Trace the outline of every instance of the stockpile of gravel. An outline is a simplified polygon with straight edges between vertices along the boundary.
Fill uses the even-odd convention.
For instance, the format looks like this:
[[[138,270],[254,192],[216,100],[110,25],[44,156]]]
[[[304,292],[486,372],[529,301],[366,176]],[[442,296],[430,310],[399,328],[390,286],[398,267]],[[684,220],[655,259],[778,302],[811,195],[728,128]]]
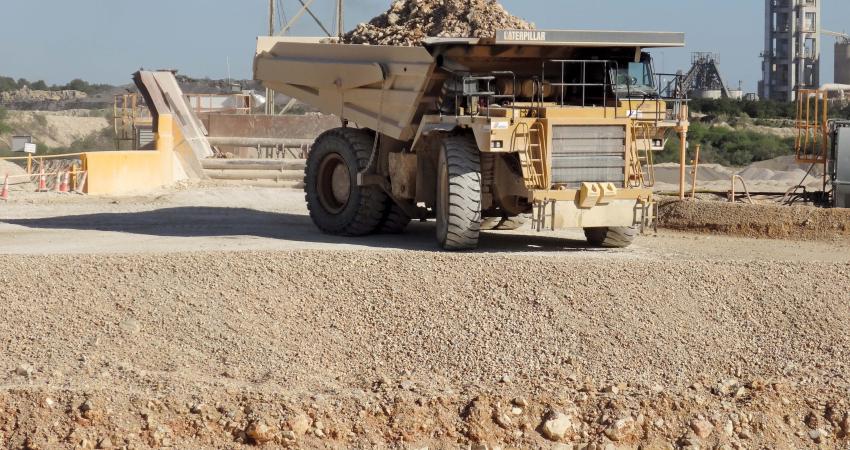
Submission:
[[[533,29],[534,25],[507,12],[503,6],[494,0],[399,0],[394,2],[389,10],[367,23],[361,23],[344,37],[344,42],[358,44],[413,46],[421,44],[422,40],[428,37],[493,37],[498,29]]]
[[[762,204],[732,203],[717,201],[687,201],[670,200],[662,201],[659,207],[659,226],[673,230],[725,234],[756,238],[826,240],[845,238],[850,235],[850,210],[839,208],[829,209],[798,205],[794,206],[782,206],[778,204]]]

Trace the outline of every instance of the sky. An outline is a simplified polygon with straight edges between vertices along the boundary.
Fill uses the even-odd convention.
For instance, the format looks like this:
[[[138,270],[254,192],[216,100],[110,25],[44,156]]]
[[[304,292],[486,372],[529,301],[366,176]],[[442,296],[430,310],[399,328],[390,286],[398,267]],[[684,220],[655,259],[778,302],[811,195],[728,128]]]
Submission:
[[[126,84],[137,69],[177,69],[188,76],[218,78],[250,78],[256,35],[268,33],[268,0],[146,0],[141,3],[122,0],[1,0],[3,15],[0,24],[0,75],[33,80],[43,79],[50,84],[63,84],[76,77],[93,82]],[[729,86],[736,87],[740,80],[747,92],[754,92],[760,76],[760,55],[763,45],[764,0],[501,0],[508,10],[546,29],[575,29],[681,31],[686,32],[687,48],[655,50],[656,71],[671,72],[689,69],[691,51],[719,52],[722,72]],[[387,10],[392,0],[346,0],[346,29]],[[835,31],[850,31],[850,0],[824,0],[823,27]],[[822,82],[832,82],[833,38],[823,39]],[[332,22],[334,0],[315,0],[315,11],[325,22]],[[320,35],[306,14],[292,32],[298,35]],[[284,16],[291,17],[297,10],[297,0],[278,0],[283,2]]]

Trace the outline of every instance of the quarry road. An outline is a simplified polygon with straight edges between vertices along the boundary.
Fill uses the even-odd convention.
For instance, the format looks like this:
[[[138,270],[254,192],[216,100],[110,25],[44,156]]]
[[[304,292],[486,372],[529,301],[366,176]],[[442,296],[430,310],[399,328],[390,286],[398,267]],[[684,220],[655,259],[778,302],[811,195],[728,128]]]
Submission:
[[[303,193],[296,190],[236,186],[200,186],[187,189],[164,191],[158,194],[134,197],[112,198],[51,194],[19,193],[8,203],[0,204],[0,254],[86,254],[157,253],[211,251],[323,249],[401,251],[406,250],[437,251],[433,223],[413,223],[405,234],[347,238],[324,235],[314,227],[307,213]],[[843,240],[823,242],[763,240],[681,233],[662,230],[639,238],[631,248],[620,250],[601,250],[587,247],[581,231],[535,232],[526,227],[516,231],[485,232],[477,253],[496,254],[548,254],[566,257],[577,255],[621,259],[685,259],[812,261],[850,262],[850,242]]]

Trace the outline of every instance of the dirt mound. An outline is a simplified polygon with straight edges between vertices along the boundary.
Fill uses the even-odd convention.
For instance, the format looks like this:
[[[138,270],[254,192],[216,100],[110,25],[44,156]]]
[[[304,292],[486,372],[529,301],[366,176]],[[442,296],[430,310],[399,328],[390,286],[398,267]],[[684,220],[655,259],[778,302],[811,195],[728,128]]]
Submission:
[[[749,190],[755,192],[773,192],[782,193],[801,182],[811,166],[811,174],[804,182],[811,190],[819,190],[822,185],[822,167],[796,163],[794,155],[789,155],[753,163],[743,168],[731,168],[716,164],[699,164],[697,189],[720,192],[728,191],[731,187],[731,177],[736,174],[742,177],[747,185]],[[663,192],[674,192],[678,189],[679,165],[675,163],[663,163],[654,165],[657,182],[656,190]],[[689,165],[686,175],[686,183],[689,189],[692,182]],[[739,181],[736,189],[741,189]]]
[[[344,37],[344,42],[358,44],[414,46],[421,45],[422,40],[428,37],[493,37],[498,29],[533,29],[534,25],[508,13],[503,6],[494,0],[399,0],[394,2],[388,11],[366,23],[361,23]]]
[[[111,126],[110,121],[104,116],[76,110],[65,112],[41,111],[9,111],[7,123],[12,128],[12,134],[32,135],[37,143],[46,145],[51,148],[67,148],[75,141],[99,134]],[[8,136],[3,134],[0,138],[0,149],[8,147]]]
[[[850,209],[828,209],[803,206],[784,206],[769,204],[756,204],[730,203],[718,201],[676,201],[661,202],[659,209],[659,226],[675,230],[717,233],[759,238],[826,240],[850,236]]]
[[[9,183],[9,187],[10,191],[26,191],[35,189],[29,177],[22,177],[27,174],[25,169],[20,165],[10,161],[0,160],[0,183],[3,183],[6,175],[10,176]]]
[[[255,442],[298,448],[465,448],[470,444],[516,448],[553,448],[558,441],[582,448],[781,448],[846,448],[850,431],[847,399],[850,339],[846,293],[850,285],[850,265],[761,261],[735,262],[649,260],[628,265],[622,259],[586,256],[534,257],[336,250],[283,252],[230,252],[112,256],[7,256],[4,260],[0,315],[15,319],[0,321],[0,448],[245,448]],[[555,267],[571,267],[568,277]]]

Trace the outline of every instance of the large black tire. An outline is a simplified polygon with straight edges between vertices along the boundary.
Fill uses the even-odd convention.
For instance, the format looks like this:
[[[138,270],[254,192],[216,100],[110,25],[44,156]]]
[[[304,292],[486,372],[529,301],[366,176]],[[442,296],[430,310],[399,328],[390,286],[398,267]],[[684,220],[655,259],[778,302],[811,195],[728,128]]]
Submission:
[[[442,248],[452,251],[475,249],[478,245],[481,221],[481,178],[480,153],[474,138],[467,136],[454,136],[443,139],[439,158],[437,188],[437,240]]]
[[[527,222],[524,216],[508,216],[506,217],[502,217],[488,218],[483,221],[481,225],[481,230],[506,231],[512,231],[520,228]]]
[[[388,198],[385,212],[377,231],[383,234],[398,234],[403,233],[411,221],[411,218],[390,198]]]
[[[307,204],[311,219],[318,228],[328,234],[351,236],[360,236],[370,234],[376,230],[384,217],[387,204],[387,195],[377,186],[357,186],[357,175],[369,162],[373,145],[373,137],[368,131],[349,128],[337,128],[326,132],[319,136],[312,147],[307,160],[304,179]]]
[[[631,227],[610,227],[584,228],[585,236],[590,244],[597,247],[610,248],[625,248],[631,245],[639,232],[638,227],[635,226]]]

